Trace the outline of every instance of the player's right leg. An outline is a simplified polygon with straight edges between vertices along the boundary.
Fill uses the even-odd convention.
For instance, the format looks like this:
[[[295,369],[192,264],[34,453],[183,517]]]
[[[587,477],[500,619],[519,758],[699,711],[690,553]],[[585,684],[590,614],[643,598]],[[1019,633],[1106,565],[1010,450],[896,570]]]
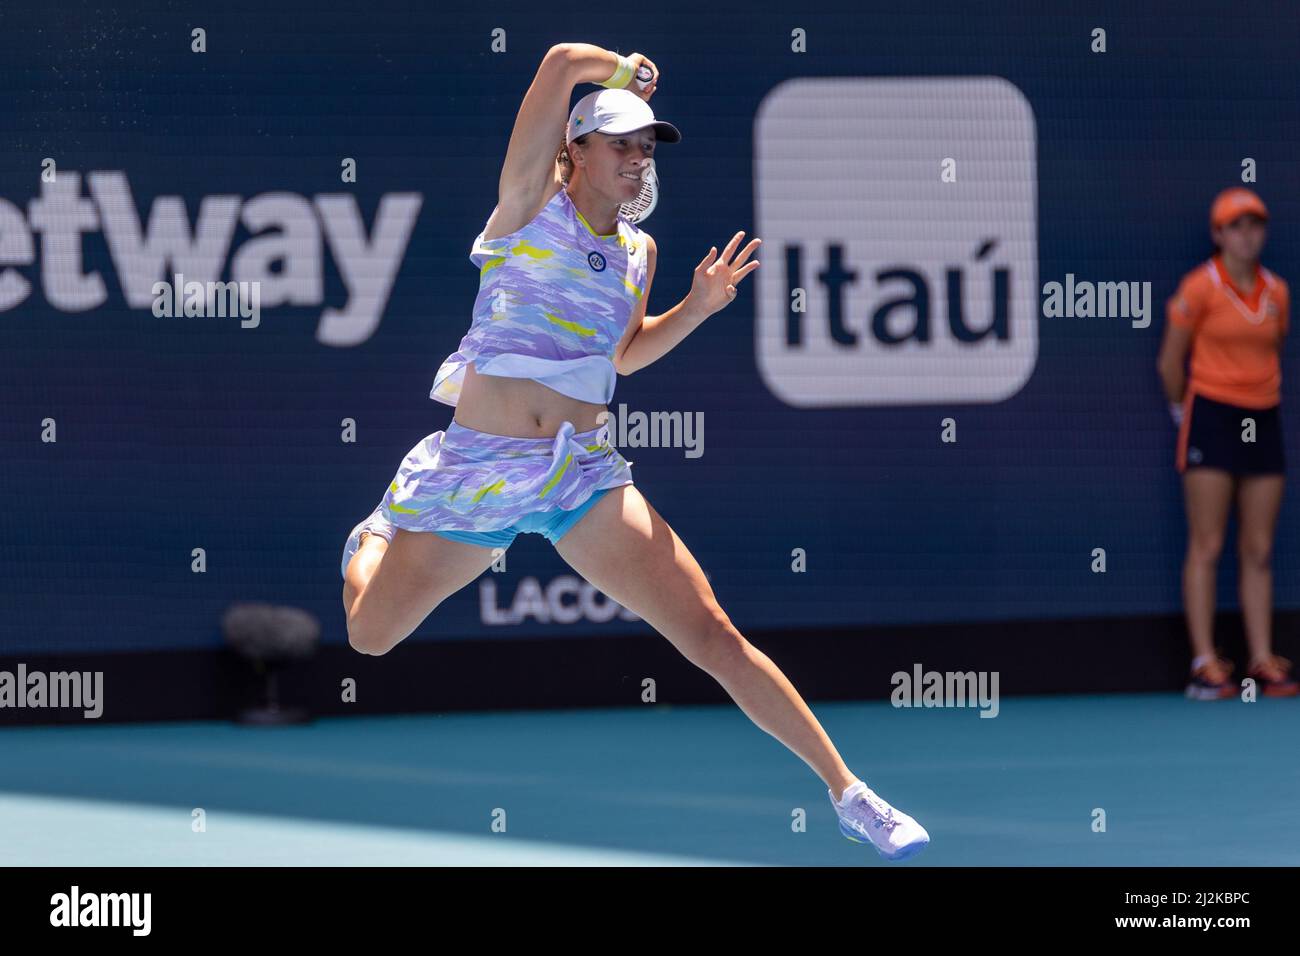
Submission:
[[[1222,550],[1233,497],[1234,476],[1218,467],[1188,467],[1183,475],[1188,529],[1187,546],[1183,570],[1183,605],[1192,652],[1191,677],[1185,693],[1191,699],[1216,700],[1234,696],[1239,689],[1231,682],[1231,664],[1218,656],[1213,639],[1217,567]]]
[[[442,601],[479,577],[491,565],[497,552],[491,547],[452,540],[432,532],[412,532],[396,528],[391,543],[376,534],[366,535],[345,570],[344,598],[350,646],[363,654],[380,655],[386,653],[409,635]]]

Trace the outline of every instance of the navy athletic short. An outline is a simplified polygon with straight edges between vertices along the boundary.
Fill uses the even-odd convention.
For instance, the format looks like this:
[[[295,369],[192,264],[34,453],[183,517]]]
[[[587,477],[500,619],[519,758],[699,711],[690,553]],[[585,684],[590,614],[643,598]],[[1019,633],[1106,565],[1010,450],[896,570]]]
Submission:
[[[1219,469],[1236,475],[1282,474],[1285,470],[1285,456],[1279,410],[1281,405],[1266,409],[1252,409],[1216,401],[1197,394],[1185,414],[1178,442],[1177,467],[1180,474],[1189,468],[1200,467]],[[1249,431],[1247,418],[1254,421],[1253,437]]]

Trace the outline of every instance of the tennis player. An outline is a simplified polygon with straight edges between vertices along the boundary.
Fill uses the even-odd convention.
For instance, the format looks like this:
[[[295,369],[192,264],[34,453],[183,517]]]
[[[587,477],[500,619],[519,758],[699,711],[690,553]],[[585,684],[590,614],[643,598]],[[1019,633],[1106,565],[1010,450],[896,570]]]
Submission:
[[[1290,321],[1288,283],[1259,263],[1266,236],[1267,209],[1256,193],[1241,187],[1224,190],[1212,203],[1210,225],[1216,253],[1185,275],[1167,306],[1167,321],[1158,367],[1178,431],[1176,466],[1183,478],[1189,533],[1183,576],[1184,606],[1193,655],[1187,697],[1210,701],[1235,696],[1239,691],[1232,681],[1232,662],[1218,656],[1212,638],[1217,566],[1230,510],[1235,502],[1239,524],[1239,594],[1250,657],[1246,672],[1267,696],[1295,696],[1300,688],[1290,675],[1291,661],[1272,653],[1271,626],[1272,588],[1271,555],[1284,484],[1284,448],[1280,420],[1280,354]],[[1190,376],[1184,369],[1190,351]]]
[[[804,760],[825,782],[844,837],[874,846],[886,859],[902,859],[922,850],[930,837],[913,818],[888,804],[849,770],[801,696],[770,659],[745,639],[724,612],[691,552],[634,485],[629,464],[612,445],[606,417],[618,374],[629,375],[658,360],[735,299],[740,282],[760,265],[750,259],[761,242],[737,231],[720,252],[713,246],[695,268],[688,296],[664,314],[645,315],[657,257],[656,242],[618,210],[638,197],[659,148],[682,140],[676,126],[656,119],[648,104],[661,78],[653,62],[639,53],[625,56],[586,43],[562,43],[548,50],[519,108],[499,181],[498,202],[472,247],[471,258],[481,273],[470,329],[436,374],[431,397],[456,408],[448,428],[423,438],[407,455],[375,511],[351,532],[342,560],[349,641],[360,653],[384,654],[410,634],[441,601],[478,578],[519,532],[542,533],[586,581],[649,623],[693,663],[714,677],[753,721]],[[582,97],[564,119],[572,90],[585,82],[604,87]]]

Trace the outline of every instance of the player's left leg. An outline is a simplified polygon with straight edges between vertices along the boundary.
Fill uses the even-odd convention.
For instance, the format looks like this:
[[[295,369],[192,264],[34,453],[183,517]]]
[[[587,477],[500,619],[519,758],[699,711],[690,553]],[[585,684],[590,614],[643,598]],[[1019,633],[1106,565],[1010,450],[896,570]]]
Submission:
[[[684,656],[718,681],[753,722],[799,756],[824,780],[839,820],[840,834],[855,842],[873,845],[885,859],[902,861],[926,847],[930,837],[915,819],[893,807],[849,771],[831,741],[797,691],[774,663],[745,639],[719,605],[708,582],[689,549],[632,484],[610,490],[555,541],[555,547],[568,564],[601,591],[635,613],[673,643]]]
[[[1295,696],[1299,688],[1290,673],[1290,661],[1273,654],[1271,624],[1273,597],[1271,562],[1274,540],[1285,480],[1282,474],[1245,475],[1239,480],[1237,500],[1239,524],[1239,594],[1250,657],[1247,672],[1260,683],[1265,694],[1272,696]]]
[[[794,687],[771,660],[744,638],[718,603],[703,572],[687,547],[632,484],[612,489],[554,544],[566,562],[598,589],[638,615],[673,644],[689,660],[715,678],[758,727],[772,735],[803,759],[837,796],[856,779]]]

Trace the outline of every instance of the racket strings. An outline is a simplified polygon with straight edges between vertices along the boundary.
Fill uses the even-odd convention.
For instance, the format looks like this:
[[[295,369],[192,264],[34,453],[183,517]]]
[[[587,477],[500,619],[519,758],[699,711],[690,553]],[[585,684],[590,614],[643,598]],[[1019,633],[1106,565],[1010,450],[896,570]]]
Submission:
[[[641,189],[637,197],[633,200],[620,206],[620,213],[628,220],[635,223],[646,217],[654,208],[657,202],[658,181],[652,160],[644,176]]]

